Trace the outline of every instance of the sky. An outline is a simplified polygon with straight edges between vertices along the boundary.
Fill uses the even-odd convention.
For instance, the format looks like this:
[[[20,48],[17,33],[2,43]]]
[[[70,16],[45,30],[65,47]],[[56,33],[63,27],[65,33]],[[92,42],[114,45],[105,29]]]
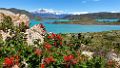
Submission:
[[[60,11],[61,11],[68,13],[66,12],[71,13],[73,12],[76,13],[82,12],[80,13],[95,12],[119,12],[120,10],[120,0],[0,0],[0,8],[15,8],[22,9],[26,10],[31,11],[37,10],[42,8],[47,9],[55,10]]]

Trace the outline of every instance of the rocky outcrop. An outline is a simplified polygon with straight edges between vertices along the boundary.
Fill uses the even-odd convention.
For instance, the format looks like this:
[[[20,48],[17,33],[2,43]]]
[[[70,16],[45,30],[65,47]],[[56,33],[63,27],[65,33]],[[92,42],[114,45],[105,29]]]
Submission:
[[[13,24],[14,22],[14,26],[19,26],[23,21],[25,25],[28,26],[29,26],[29,17],[28,17],[24,14],[16,14],[12,12],[5,10],[0,10],[0,23],[4,17],[4,14],[6,16],[10,16],[12,19]]]
[[[43,27],[42,29],[42,26],[44,25],[41,24],[37,24],[39,25],[36,25],[29,29],[27,29],[25,34],[27,34],[27,37],[26,35],[27,40],[26,40],[29,46],[30,45],[34,45],[35,41],[36,42],[40,44],[44,42],[44,36],[46,32]]]
[[[29,46],[30,45],[40,44],[44,42],[44,36],[46,32],[44,26],[41,24],[37,24],[39,25],[36,25],[28,29],[27,28],[25,32],[22,33],[26,34],[25,38],[26,37],[25,39]],[[13,21],[14,26],[19,26],[23,21],[24,23],[24,25],[29,27],[29,18],[24,14],[15,14],[9,11],[4,10],[0,10],[0,21],[2,22],[4,18],[4,16],[10,16],[12,19],[12,23]],[[10,34],[11,30],[9,28],[6,32],[2,30],[0,30],[0,33],[2,37],[2,38],[4,42],[7,38],[8,37],[13,38],[11,37],[15,36]]]
[[[120,65],[120,56],[114,52],[112,51],[110,52],[108,52],[106,56],[108,60],[112,60],[116,62],[119,67]]]
[[[25,33],[24,31],[25,36],[26,34],[25,39],[28,44],[28,45],[32,45],[37,46],[35,45],[37,41],[37,44],[42,44],[44,41],[44,36],[46,32],[44,29],[45,28],[41,28],[41,24],[37,25],[36,25],[29,29],[26,29]],[[7,32],[2,31],[4,30],[0,30],[0,33],[2,37],[3,42],[4,41],[9,37],[11,38],[14,37],[15,34],[13,33],[14,34],[9,33],[11,32],[10,28],[8,31],[7,29]]]
[[[80,54],[87,56],[89,60],[90,59],[94,57],[93,56],[94,52],[86,51],[84,51]]]

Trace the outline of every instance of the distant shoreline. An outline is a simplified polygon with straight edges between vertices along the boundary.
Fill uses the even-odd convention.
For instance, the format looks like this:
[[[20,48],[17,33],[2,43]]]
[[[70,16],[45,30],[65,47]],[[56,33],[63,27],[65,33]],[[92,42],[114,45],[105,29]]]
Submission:
[[[120,25],[120,22],[84,22],[78,21],[80,22],[76,22],[72,21],[74,22],[54,22],[51,24],[74,24],[87,25]]]

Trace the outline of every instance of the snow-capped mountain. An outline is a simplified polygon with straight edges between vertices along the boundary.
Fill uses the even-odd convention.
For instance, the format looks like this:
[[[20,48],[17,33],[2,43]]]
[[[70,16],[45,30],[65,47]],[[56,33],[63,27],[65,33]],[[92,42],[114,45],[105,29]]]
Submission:
[[[63,13],[65,12],[56,10],[50,9],[38,9],[40,10],[33,11],[32,14],[36,16],[39,16],[43,18],[62,18],[66,16],[67,15],[69,14],[65,14]]]
[[[50,9],[39,9],[33,12],[38,13],[46,13],[60,15],[58,14],[63,14],[63,11],[56,10]]]

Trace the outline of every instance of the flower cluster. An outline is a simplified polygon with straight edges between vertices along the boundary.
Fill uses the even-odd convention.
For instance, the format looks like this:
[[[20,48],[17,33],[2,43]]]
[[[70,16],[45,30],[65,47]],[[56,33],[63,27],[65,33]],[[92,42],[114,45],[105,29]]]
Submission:
[[[56,47],[62,46],[62,39],[61,35],[52,33],[53,34],[51,34],[47,36],[48,42],[50,40],[51,41],[52,39],[52,45],[54,45]]]
[[[6,57],[4,60],[4,67],[12,67],[14,65],[18,65],[19,63],[19,57],[17,56],[13,56],[15,57]]]
[[[47,43],[46,42],[44,47],[48,50],[50,50],[52,46],[51,44]]]
[[[45,64],[41,64],[40,66],[41,68],[45,68]]]
[[[45,64],[49,64],[56,61],[55,60],[53,57],[49,57],[44,59]]]
[[[70,54],[72,55],[64,56],[64,61],[66,62],[70,62],[72,64],[76,64],[77,62],[77,61],[74,56],[75,55]]]
[[[55,60],[52,56],[50,57],[44,58],[42,64],[40,64],[40,66],[41,68],[45,68],[45,65],[49,65],[51,63],[55,62]]]
[[[38,56],[40,56],[42,53],[43,52],[39,49],[35,49],[34,53]]]
[[[44,29],[42,31],[44,34],[46,31],[45,26],[42,24],[40,24],[40,28]]]

